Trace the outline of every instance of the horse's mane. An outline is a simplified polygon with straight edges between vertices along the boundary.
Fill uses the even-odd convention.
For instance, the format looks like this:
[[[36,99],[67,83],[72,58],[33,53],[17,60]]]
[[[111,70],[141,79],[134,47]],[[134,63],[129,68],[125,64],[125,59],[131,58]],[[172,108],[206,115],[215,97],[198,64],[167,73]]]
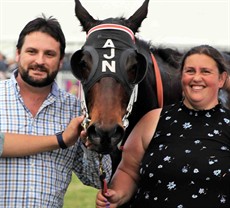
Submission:
[[[163,61],[167,63],[171,66],[177,69],[180,67],[181,59],[183,55],[179,50],[166,47],[162,46],[157,47],[153,46],[152,42],[151,41],[147,41],[137,38],[136,39],[137,45],[145,50],[149,51],[155,55],[159,56]]]
[[[170,48],[168,48],[160,46],[161,47],[155,48],[157,47],[152,47],[151,50],[153,54],[157,54],[158,55],[166,62],[171,66],[177,69],[180,68],[181,60],[181,59],[183,55],[179,50]]]

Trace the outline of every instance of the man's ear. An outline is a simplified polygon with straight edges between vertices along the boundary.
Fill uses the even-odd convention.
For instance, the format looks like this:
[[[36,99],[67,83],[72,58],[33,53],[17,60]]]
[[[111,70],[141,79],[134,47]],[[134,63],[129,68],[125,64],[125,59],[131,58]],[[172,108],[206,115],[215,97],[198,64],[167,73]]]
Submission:
[[[63,57],[60,61],[59,66],[59,71],[62,67],[64,62],[64,58]]]

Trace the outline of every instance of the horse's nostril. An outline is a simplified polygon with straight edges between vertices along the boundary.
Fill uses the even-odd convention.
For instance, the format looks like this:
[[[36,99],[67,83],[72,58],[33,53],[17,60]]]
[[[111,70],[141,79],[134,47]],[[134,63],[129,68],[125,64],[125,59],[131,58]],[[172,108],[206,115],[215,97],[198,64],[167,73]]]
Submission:
[[[123,137],[125,132],[124,128],[119,125],[118,124],[115,128],[115,130],[113,136],[113,137],[118,138],[120,139],[118,141],[114,141],[116,144],[120,142],[121,141]],[[112,140],[111,142],[113,142]]]
[[[87,131],[90,141],[95,145],[99,145],[114,146],[120,142],[124,135],[124,128],[117,124],[111,128],[108,128],[98,127],[98,125],[94,124],[89,127]]]
[[[87,134],[89,138],[89,140],[93,142],[93,143],[97,143],[95,142],[96,138],[98,138],[99,140],[98,135],[96,130],[96,126],[94,125],[92,125],[88,127],[90,128],[87,129]],[[97,142],[98,143],[100,143],[100,141]]]

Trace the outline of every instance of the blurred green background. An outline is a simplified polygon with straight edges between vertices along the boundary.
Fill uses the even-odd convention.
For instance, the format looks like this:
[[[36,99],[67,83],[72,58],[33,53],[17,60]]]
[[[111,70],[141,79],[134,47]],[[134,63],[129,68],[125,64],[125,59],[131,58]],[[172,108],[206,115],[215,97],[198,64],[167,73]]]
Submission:
[[[98,190],[94,188],[87,186],[83,185],[81,181],[79,180],[75,174],[72,175],[72,180],[69,186],[64,199],[64,204],[63,208],[94,208],[95,206],[95,202],[96,194]]]

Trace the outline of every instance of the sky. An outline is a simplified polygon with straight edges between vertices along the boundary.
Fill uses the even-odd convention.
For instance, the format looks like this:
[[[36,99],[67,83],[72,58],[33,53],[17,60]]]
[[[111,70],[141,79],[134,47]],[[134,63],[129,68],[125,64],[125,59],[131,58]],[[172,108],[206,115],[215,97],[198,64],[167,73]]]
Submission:
[[[160,45],[178,48],[188,47],[201,44],[208,44],[213,46],[230,52],[230,0],[150,0],[147,18],[143,22],[137,35],[143,39],[147,40],[151,40],[152,44],[158,46]],[[47,16],[53,16],[59,20],[67,40],[66,52],[73,52],[79,49],[85,40],[86,34],[82,30],[79,22],[75,16],[74,9],[74,0],[0,0],[0,51],[9,57],[13,57],[15,52],[15,45],[20,32],[27,22],[39,16],[43,13]],[[144,0],[81,0],[82,4],[95,19],[104,19],[110,17],[117,17],[122,16],[129,18],[141,5]]]

